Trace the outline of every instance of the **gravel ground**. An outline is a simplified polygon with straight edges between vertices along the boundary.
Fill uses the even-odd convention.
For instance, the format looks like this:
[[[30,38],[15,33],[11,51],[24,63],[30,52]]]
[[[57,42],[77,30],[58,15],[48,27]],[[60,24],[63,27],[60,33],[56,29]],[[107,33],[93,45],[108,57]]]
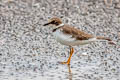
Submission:
[[[0,80],[120,80],[120,0],[111,0],[112,2],[105,0],[0,0]],[[99,42],[95,42],[84,46],[76,46],[74,55],[72,57],[71,66],[63,65],[59,64],[58,61],[63,61],[68,59],[69,53],[68,55],[69,48],[56,42],[52,34],[51,28],[42,26],[47,20],[53,16],[62,17],[63,22],[74,26],[89,33],[97,36],[101,36],[110,37],[117,45],[111,45],[104,41]]]

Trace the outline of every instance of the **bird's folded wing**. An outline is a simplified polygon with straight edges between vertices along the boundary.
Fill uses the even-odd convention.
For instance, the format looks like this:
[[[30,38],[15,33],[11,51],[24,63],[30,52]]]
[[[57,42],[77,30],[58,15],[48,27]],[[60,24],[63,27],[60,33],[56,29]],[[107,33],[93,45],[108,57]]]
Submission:
[[[68,25],[63,25],[65,26],[61,27],[62,32],[67,35],[72,35],[71,38],[75,38],[77,40],[88,40],[94,37],[94,36],[86,33],[82,31],[80,31],[80,30]]]

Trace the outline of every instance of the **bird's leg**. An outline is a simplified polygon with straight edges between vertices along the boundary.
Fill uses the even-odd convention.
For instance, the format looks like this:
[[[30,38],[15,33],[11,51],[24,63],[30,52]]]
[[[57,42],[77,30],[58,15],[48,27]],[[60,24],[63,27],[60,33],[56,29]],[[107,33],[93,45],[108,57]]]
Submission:
[[[68,62],[59,62],[62,64],[66,64],[70,65],[70,61],[73,53],[74,52],[74,48],[72,47],[70,47],[70,55],[67,61]]]

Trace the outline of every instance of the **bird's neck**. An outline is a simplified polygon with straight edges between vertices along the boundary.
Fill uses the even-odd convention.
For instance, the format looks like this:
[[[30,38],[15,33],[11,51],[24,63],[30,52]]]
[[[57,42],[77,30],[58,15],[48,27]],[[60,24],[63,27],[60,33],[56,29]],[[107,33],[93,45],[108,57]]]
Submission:
[[[62,23],[57,26],[55,27],[58,28],[64,26],[64,24]]]

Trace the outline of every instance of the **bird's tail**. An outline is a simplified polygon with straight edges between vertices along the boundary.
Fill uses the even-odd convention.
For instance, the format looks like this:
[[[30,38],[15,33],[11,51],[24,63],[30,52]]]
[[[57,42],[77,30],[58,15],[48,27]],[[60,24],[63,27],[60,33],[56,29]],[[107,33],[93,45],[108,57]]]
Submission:
[[[98,36],[97,39],[102,40],[113,41],[111,39],[104,37]]]
[[[110,41],[107,43],[111,44],[115,45],[115,44],[110,38],[98,36],[97,39],[100,40],[105,40]]]

